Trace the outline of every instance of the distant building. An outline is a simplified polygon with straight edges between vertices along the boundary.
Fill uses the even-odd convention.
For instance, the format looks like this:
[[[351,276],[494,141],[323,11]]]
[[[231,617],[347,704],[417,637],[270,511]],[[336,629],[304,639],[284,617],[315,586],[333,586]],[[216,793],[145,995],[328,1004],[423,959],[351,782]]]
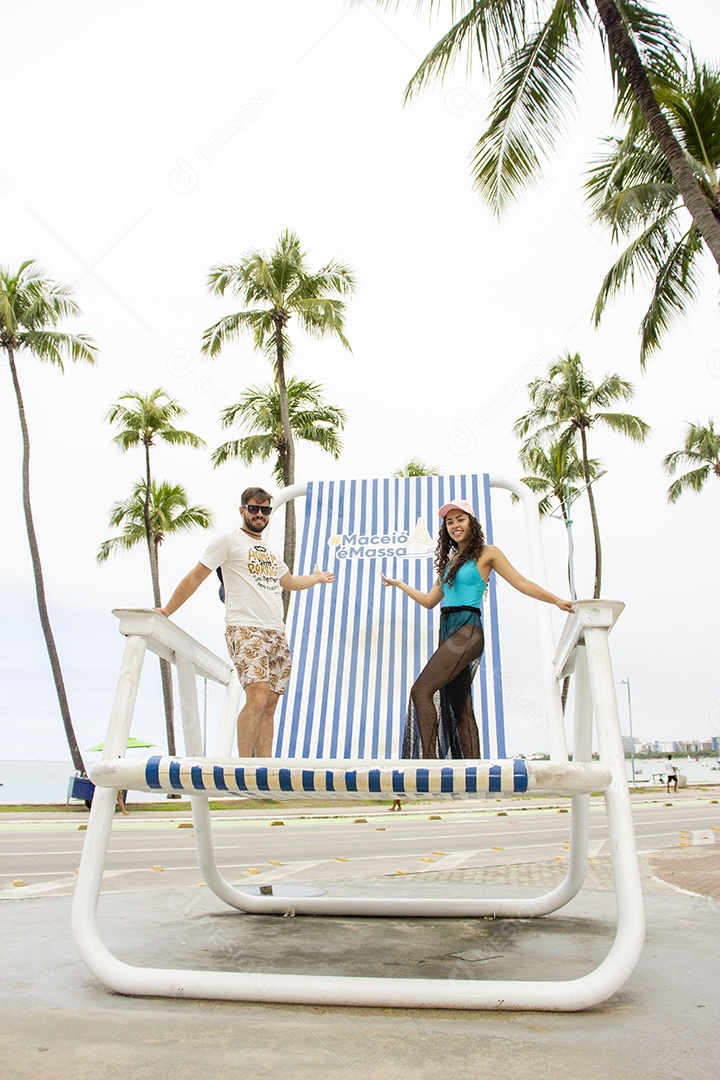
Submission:
[[[623,751],[625,755],[637,753],[638,741],[634,736],[622,736]]]

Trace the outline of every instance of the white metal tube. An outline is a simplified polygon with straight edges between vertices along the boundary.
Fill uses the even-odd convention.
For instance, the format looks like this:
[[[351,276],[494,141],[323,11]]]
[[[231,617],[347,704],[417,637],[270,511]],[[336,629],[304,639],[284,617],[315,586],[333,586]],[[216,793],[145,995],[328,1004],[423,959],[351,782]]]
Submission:
[[[415,979],[278,974],[150,968],[129,965],[112,956],[98,938],[97,947],[85,961],[93,975],[116,992],[138,996],[162,996],[166,997],[350,1006],[463,1009],[577,1011],[599,1004],[619,989],[632,968],[622,975],[622,964],[612,962],[614,978],[604,969],[609,959],[591,973],[575,980],[561,981]]]
[[[107,952],[100,938],[97,926],[97,907],[117,799],[117,788],[96,788],[81,856],[71,909],[71,921],[73,937],[80,955],[91,970],[99,957]],[[129,636],[126,642],[103,752],[103,758],[123,756],[127,746],[146,648],[146,638],[138,636]]]
[[[202,755],[202,734],[200,724],[196,682],[194,666],[188,658],[176,653],[176,664],[181,713],[184,746],[186,755],[194,757]]]
[[[535,604],[539,631],[540,657],[547,711],[550,722],[548,734],[550,758],[555,761],[567,760],[568,755],[560,693],[553,669],[553,659],[555,650],[550,607],[544,603]],[[547,578],[544,560],[539,516],[536,498],[525,484],[506,477],[490,475],[490,487],[498,487],[512,492],[521,500],[524,510],[530,562],[530,576],[543,587],[547,587]]]
[[[219,756],[232,756],[236,742],[237,719],[242,691],[236,671],[234,669],[225,691],[216,741],[215,754]]]
[[[590,794],[574,794],[571,801],[569,861],[568,873],[559,887],[545,897],[548,912],[557,910],[574,898],[581,889],[586,877],[590,798]],[[576,646],[575,713],[574,720],[573,763],[588,762],[592,760],[592,709],[584,648]]]
[[[633,970],[641,953],[645,935],[645,919],[634,829],[612,667],[607,639],[608,629],[586,627],[585,632],[589,676],[598,738],[598,747],[601,758],[610,765],[613,779],[605,794],[611,860],[615,879],[618,916],[617,942],[621,945],[623,970]]]

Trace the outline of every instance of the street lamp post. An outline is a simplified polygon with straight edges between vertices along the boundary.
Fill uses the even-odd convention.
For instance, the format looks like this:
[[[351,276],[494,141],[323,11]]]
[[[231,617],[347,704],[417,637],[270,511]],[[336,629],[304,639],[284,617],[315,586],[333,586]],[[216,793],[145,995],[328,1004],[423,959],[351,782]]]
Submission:
[[[567,531],[568,545],[568,574],[571,597],[573,601],[577,599],[574,570],[574,545],[572,531],[572,521],[570,514],[571,505],[573,500],[570,491],[570,483],[566,481],[566,506],[565,523]]]
[[[634,742],[632,719],[631,694],[630,681],[629,677],[626,678],[619,681],[627,686],[628,711],[629,721],[629,727],[631,746],[631,763],[632,779],[633,787],[635,783]]]
[[[203,729],[202,740],[203,756],[207,755],[207,714],[208,694],[207,679],[205,676],[204,681],[204,687],[203,722]]]

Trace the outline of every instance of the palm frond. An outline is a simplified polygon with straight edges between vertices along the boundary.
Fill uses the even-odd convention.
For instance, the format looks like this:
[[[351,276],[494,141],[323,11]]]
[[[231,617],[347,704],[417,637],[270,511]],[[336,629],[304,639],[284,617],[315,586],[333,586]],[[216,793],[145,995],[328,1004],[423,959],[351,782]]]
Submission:
[[[716,475],[720,480],[720,432],[716,431],[713,420],[709,418],[707,425],[692,423],[688,425],[683,448],[668,454],[663,460],[662,465],[668,476],[673,476],[679,468],[688,468],[687,472],[676,479],[667,491],[668,502],[675,502],[685,490],[700,492],[710,475]]]
[[[249,329],[253,332],[256,342],[263,341],[274,329],[270,312],[266,311],[241,311],[224,316],[204,332],[202,338],[201,352],[214,357],[218,356],[224,345],[239,338],[242,332]]]
[[[41,360],[49,362],[64,370],[63,360],[64,356],[74,362],[81,361],[93,364],[97,361],[98,347],[92,338],[83,334],[73,334],[56,331],[33,329],[18,334],[18,345],[26,348]]]
[[[344,319],[346,307],[343,301],[324,297],[314,297],[305,299],[298,298],[295,303],[295,308],[301,326],[312,336],[321,337],[329,332],[334,334],[341,342],[345,348],[351,351],[344,332]]]
[[[627,111],[628,127],[624,138],[608,140],[609,153],[596,161],[587,178],[586,189],[595,219],[610,225],[614,242],[622,234],[633,239],[605,276],[594,307],[593,320],[598,326],[612,297],[627,286],[634,287],[636,275],[653,283],[653,293],[640,326],[640,359],[643,369],[651,353],[660,347],[669,330],[696,299],[703,241],[694,225],[686,225],[686,211],[665,156],[661,153],[638,108]],[[692,51],[683,71],[672,58],[662,70],[649,69],[650,83],[708,203],[720,214],[719,172],[720,162],[720,70],[699,66]],[[661,52],[665,17],[659,16],[658,30]],[[623,4],[639,10],[643,6]]]
[[[158,431],[158,438],[164,442],[174,445],[184,445],[199,448],[207,446],[205,441],[199,436],[189,431],[175,428],[170,428]]]
[[[635,388],[631,382],[614,373],[605,376],[598,385],[591,385],[586,388],[584,393],[585,403],[585,411],[590,413],[598,409],[603,409],[620,400],[630,400],[634,394]]]
[[[436,44],[424,59],[408,84],[404,100],[409,101],[422,89],[435,81],[442,81],[448,71],[464,53],[466,74],[470,75],[472,68],[473,48],[477,49],[483,69],[487,71],[509,51],[515,51],[525,35],[527,4],[517,1],[499,3],[495,0],[477,0],[469,9]],[[450,8],[454,18],[454,3]]]
[[[320,269],[317,273],[306,273],[297,279],[292,290],[288,294],[288,306],[293,308],[298,300],[311,299],[336,293],[340,296],[346,296],[352,293],[356,285],[356,279],[354,273],[348,265],[333,260]]]
[[[554,150],[558,137],[565,129],[565,116],[574,111],[576,102],[575,81],[581,68],[578,29],[572,16],[574,5],[557,3],[546,23],[530,36],[504,64],[493,89],[493,97],[488,126],[478,142],[471,160],[471,169],[475,188],[497,215],[514,199],[528,182],[539,177],[542,161]]]
[[[593,323],[598,326],[609,302],[620,292],[626,288],[634,286],[636,274],[643,280],[650,280],[658,273],[658,268],[665,265],[677,243],[676,234],[678,224],[674,211],[660,215],[638,234],[628,245],[610,269],[604,278],[593,309]]]
[[[641,323],[641,365],[645,367],[647,360],[652,352],[658,349],[670,329],[687,311],[688,306],[697,298],[698,284],[699,256],[705,246],[697,229],[694,224],[685,235],[678,240],[665,262],[658,267],[651,301]]]
[[[668,489],[667,494],[668,501],[672,503],[676,502],[685,491],[693,491],[697,493],[701,492],[710,474],[710,468],[707,464],[696,469],[685,473],[674,481]]]
[[[264,462],[270,459],[278,450],[278,440],[276,435],[265,434],[248,436],[235,440],[231,440],[218,447],[211,455],[211,461],[215,467],[233,459],[241,460],[245,464],[250,465],[256,460]]]
[[[101,565],[108,560],[111,555],[130,550],[138,544],[146,540],[144,529],[137,530],[137,535],[133,532],[127,531],[119,536],[107,539],[100,546],[96,559],[97,563]]]
[[[605,412],[596,414],[593,421],[609,428],[615,432],[622,434],[636,442],[643,442],[651,430],[650,425],[640,418],[630,414]]]
[[[680,201],[676,186],[666,160],[655,144],[645,145],[638,141],[629,143],[624,139],[608,139],[609,152],[595,158],[588,171],[584,186],[594,219],[611,226],[614,242],[621,232],[626,235],[679,205]]]
[[[676,121],[682,131],[684,144],[688,153],[705,171],[715,192],[715,200],[717,205],[717,176],[720,163],[720,69],[699,63],[691,52],[690,65],[682,91],[675,95],[670,106]]]
[[[686,447],[685,449],[671,452],[664,458],[662,463],[663,467],[669,476],[673,476],[679,468],[687,466],[695,466],[702,461],[701,455],[695,451]]]

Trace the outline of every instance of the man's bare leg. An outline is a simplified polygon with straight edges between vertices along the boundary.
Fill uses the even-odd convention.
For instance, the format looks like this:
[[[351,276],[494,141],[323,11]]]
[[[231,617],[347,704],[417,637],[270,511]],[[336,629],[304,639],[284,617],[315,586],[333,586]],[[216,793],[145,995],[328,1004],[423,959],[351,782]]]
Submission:
[[[256,757],[265,758],[271,757],[273,752],[274,720],[274,716],[279,698],[278,694],[271,691],[262,714],[254,751]]]
[[[238,752],[240,757],[270,757],[272,753],[273,721],[279,695],[272,690],[266,681],[245,685],[246,701],[238,716],[237,727]]]

